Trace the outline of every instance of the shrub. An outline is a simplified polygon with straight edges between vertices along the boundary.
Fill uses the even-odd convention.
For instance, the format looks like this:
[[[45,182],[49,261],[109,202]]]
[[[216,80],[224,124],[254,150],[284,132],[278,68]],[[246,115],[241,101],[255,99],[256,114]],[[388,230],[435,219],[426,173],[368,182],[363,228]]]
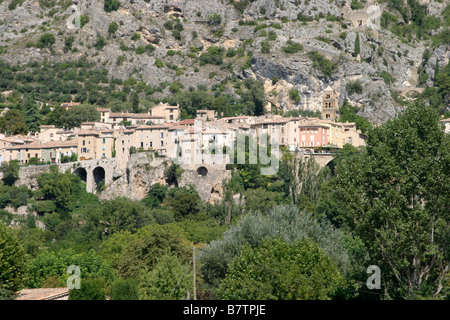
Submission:
[[[261,44],[261,52],[264,53],[270,53],[270,45],[269,41],[262,41]]]
[[[131,38],[131,40],[136,41],[140,39],[141,37],[139,33],[135,32]]]
[[[300,100],[300,95],[298,91],[299,90],[292,88],[289,92],[289,96],[291,100],[295,102],[299,102]]]
[[[358,80],[354,80],[356,81],[349,81],[346,86],[347,91],[349,95],[354,94],[354,93],[361,94],[362,92],[362,85],[360,81]]]
[[[297,53],[302,50],[303,50],[303,46],[301,44],[293,42],[292,40],[288,40],[285,47],[282,48],[282,50],[286,53],[292,54],[293,53]]]
[[[114,34],[118,29],[118,27],[117,23],[113,22],[109,25],[108,29],[108,33],[110,34]]]
[[[118,0],[105,0],[104,6],[104,10],[107,12],[117,11],[119,9],[120,5],[120,1]]]
[[[106,286],[105,282],[101,279],[81,279],[81,289],[71,289],[69,292],[69,300],[106,300]]]
[[[49,47],[53,45],[55,43],[56,39],[54,35],[49,33],[45,33],[47,34],[43,34],[38,41],[37,46],[38,47],[40,48]]]

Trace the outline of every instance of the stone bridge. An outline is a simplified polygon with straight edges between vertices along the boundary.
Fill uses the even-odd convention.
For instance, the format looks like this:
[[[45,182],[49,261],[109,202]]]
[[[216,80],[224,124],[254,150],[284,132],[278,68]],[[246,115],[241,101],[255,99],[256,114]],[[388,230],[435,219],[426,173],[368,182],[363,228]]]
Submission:
[[[420,87],[404,87],[399,90],[401,95],[402,96],[408,99],[414,99],[424,91],[424,88]]]
[[[88,160],[59,164],[59,169],[62,173],[68,170],[72,173],[79,176],[86,184],[86,189],[88,192],[95,193],[102,186],[107,186],[113,182],[116,177],[120,174],[116,169],[116,158],[107,158],[109,159]]]
[[[324,153],[315,153],[313,154],[304,154],[304,160],[306,160],[310,157],[313,157],[317,163],[318,163],[321,168],[326,166],[328,163],[334,159],[334,157],[332,154]]]
[[[69,172],[78,175],[86,184],[86,190],[89,192],[94,193],[103,185],[107,186],[124,173],[116,169],[116,158],[109,158],[111,159],[89,160],[57,164],[60,172],[63,173],[69,170]],[[38,165],[34,166],[25,166],[20,168],[18,181],[16,181],[15,185],[19,186],[21,185],[25,185],[29,187],[33,190],[38,188],[37,178],[43,173],[50,172],[51,165]],[[0,179],[4,174],[0,171]]]

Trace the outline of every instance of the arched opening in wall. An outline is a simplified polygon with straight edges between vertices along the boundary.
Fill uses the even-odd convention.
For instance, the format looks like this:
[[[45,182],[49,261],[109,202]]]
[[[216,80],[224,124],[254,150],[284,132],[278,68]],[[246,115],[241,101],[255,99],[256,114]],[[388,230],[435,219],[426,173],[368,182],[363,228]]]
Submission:
[[[332,175],[334,176],[335,175],[336,163],[334,159],[330,161],[325,165],[330,169]]]
[[[208,172],[208,171],[205,167],[201,166],[203,167],[199,167],[197,170],[197,172],[199,176],[206,176]]]
[[[86,183],[87,179],[87,173],[86,169],[79,167],[81,168],[78,168],[72,173],[78,176],[82,181]]]
[[[96,167],[93,171],[93,173],[94,181],[97,192],[101,192],[104,189],[105,185],[105,171],[103,167]]]

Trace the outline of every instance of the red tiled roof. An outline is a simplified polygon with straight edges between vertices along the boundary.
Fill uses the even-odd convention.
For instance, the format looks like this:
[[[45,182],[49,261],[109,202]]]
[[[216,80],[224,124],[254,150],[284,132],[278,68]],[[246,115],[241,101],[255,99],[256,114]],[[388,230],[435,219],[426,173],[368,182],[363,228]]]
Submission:
[[[24,289],[18,292],[18,297],[14,300],[60,300],[67,299],[69,294],[69,290],[66,286],[65,288],[48,288],[28,289]]]

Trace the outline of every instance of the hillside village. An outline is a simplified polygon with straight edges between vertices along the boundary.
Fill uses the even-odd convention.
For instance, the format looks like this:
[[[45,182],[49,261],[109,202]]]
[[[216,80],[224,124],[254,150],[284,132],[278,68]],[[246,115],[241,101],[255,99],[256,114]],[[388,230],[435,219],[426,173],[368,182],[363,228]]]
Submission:
[[[119,163],[118,167],[124,168],[131,153],[142,151],[154,152],[156,156],[174,158],[178,149],[181,156],[190,154],[191,150],[209,150],[231,146],[239,132],[254,131],[257,135],[277,132],[278,145],[293,148],[301,148],[313,152],[323,148],[333,149],[342,147],[347,143],[356,147],[365,145],[366,135],[356,128],[355,123],[346,123],[338,122],[338,108],[336,94],[330,87],[323,94],[323,102],[322,117],[284,117],[277,115],[224,117],[220,119],[214,110],[197,110],[197,117],[193,119],[180,120],[180,107],[161,103],[153,107],[148,114],[124,113],[115,113],[107,108],[97,108],[101,115],[100,122],[83,122],[80,128],[66,130],[50,125],[41,125],[38,133],[29,135],[3,136],[0,140],[0,162],[18,160],[21,165],[54,164],[66,162],[110,158],[115,157]],[[201,127],[201,137],[194,137],[194,124]],[[64,104],[65,108],[70,108],[70,104]]]
[[[427,300],[450,300],[450,36],[450,2],[427,0],[0,0],[0,300]],[[176,319],[183,313],[176,303],[170,309]],[[285,310],[265,310],[271,319]]]

